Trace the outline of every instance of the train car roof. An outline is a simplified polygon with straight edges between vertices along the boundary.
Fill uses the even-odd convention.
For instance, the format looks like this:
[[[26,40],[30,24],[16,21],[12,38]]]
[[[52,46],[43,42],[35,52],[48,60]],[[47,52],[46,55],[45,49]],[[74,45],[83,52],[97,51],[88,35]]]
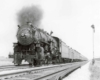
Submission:
[[[81,53],[69,46],[59,38],[54,36],[51,36],[59,40],[71,49],[78,53],[78,54],[82,54]]]
[[[51,37],[53,37],[59,40],[61,40],[59,41],[65,44],[65,45],[69,47],[68,45],[59,38],[54,36]]]

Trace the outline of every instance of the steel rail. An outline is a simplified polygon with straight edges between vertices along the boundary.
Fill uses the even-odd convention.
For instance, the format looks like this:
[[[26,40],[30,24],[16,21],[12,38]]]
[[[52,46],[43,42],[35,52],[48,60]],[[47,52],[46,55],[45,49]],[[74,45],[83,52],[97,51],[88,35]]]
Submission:
[[[29,69],[16,70],[8,71],[9,72],[5,71],[1,73],[0,74],[0,80],[5,79],[10,79],[12,77],[17,77],[23,75],[27,75],[31,73],[35,73],[35,74],[39,72],[46,71],[47,69],[47,71],[54,68],[61,68],[65,66],[67,67],[65,68],[70,68],[71,66],[75,66],[75,63],[77,66],[78,62],[74,63],[63,64],[55,65],[47,66],[39,67],[34,68],[36,67]]]
[[[29,68],[29,66],[25,64],[25,65],[18,66],[10,65],[4,66],[0,66],[0,71],[5,71],[6,69],[6,71],[10,70],[14,70],[17,69],[15,70],[20,69]]]
[[[69,67],[65,67],[62,69],[58,70],[54,72],[51,72],[51,73],[44,76],[42,76],[38,78],[37,78],[33,80],[59,80],[59,78],[61,78],[65,76],[65,75],[71,71],[76,69],[85,64],[86,63],[79,63],[81,64],[77,64]],[[62,73],[63,75],[64,76],[61,75]],[[54,78],[55,78],[56,79],[54,79]]]
[[[38,72],[40,70],[42,70],[50,68],[58,67],[66,65],[70,65],[69,64],[71,65],[73,63],[69,63],[67,64],[63,64],[53,65],[47,66],[37,67],[33,67],[30,69],[31,68],[27,69],[17,70],[6,71],[2,71],[0,74],[0,79],[3,79],[1,78],[5,79],[6,77],[7,75],[7,77],[11,75],[14,75],[23,73],[27,74],[25,73],[30,73],[31,71]]]

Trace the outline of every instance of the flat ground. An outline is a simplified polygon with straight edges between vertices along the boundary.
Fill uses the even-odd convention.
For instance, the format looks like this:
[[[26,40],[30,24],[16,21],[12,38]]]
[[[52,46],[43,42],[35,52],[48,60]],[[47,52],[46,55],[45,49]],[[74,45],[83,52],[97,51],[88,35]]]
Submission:
[[[65,78],[62,80],[100,80],[100,60],[95,60],[94,66],[93,64],[92,66],[91,61],[86,64],[80,68],[76,70],[69,75]],[[9,65],[15,65],[12,63],[13,59],[6,58],[4,57],[0,57],[0,66]],[[22,64],[26,63],[27,65],[27,63],[23,61]]]
[[[9,65],[15,65],[13,63],[13,59],[11,58],[0,57],[0,66]],[[27,62],[23,61],[22,60],[22,64],[29,64]]]
[[[96,59],[94,65],[90,64],[90,68],[89,69],[91,73],[90,80],[100,80],[100,59],[97,60]]]
[[[0,66],[7,65],[13,65],[12,61],[14,60],[12,59],[7,58],[3,57],[0,57]]]
[[[76,70],[68,76],[62,80],[90,80],[91,73],[89,69],[90,62],[89,62],[80,68]]]
[[[95,59],[95,63],[93,64],[92,65],[92,61],[91,61],[85,65],[75,71],[65,78],[62,80],[100,80],[100,59]]]

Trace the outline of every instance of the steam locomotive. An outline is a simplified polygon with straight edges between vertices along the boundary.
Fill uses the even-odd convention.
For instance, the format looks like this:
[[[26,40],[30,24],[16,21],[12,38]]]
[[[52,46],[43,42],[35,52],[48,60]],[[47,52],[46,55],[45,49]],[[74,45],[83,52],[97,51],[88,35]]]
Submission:
[[[22,25],[18,25],[17,38],[18,42],[16,43],[14,43],[14,64],[16,65],[20,65],[22,61],[23,60],[27,61],[29,64],[30,65],[38,66],[39,64],[39,66],[43,64],[56,64],[70,62],[81,61],[88,60],[85,57],[75,50],[66,45],[62,40],[57,37],[53,36],[52,35],[53,32],[50,33],[50,34],[43,30],[35,27],[31,24],[33,23],[27,22],[26,24]]]

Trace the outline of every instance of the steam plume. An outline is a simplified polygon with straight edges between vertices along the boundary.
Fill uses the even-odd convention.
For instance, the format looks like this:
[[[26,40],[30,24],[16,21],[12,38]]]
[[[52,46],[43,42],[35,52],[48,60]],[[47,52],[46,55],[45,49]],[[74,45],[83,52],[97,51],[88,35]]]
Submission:
[[[36,6],[33,6],[29,7],[24,7],[18,14],[18,23],[21,25],[23,25],[27,23],[27,22],[31,22],[34,27],[38,27],[42,18],[42,10]]]

